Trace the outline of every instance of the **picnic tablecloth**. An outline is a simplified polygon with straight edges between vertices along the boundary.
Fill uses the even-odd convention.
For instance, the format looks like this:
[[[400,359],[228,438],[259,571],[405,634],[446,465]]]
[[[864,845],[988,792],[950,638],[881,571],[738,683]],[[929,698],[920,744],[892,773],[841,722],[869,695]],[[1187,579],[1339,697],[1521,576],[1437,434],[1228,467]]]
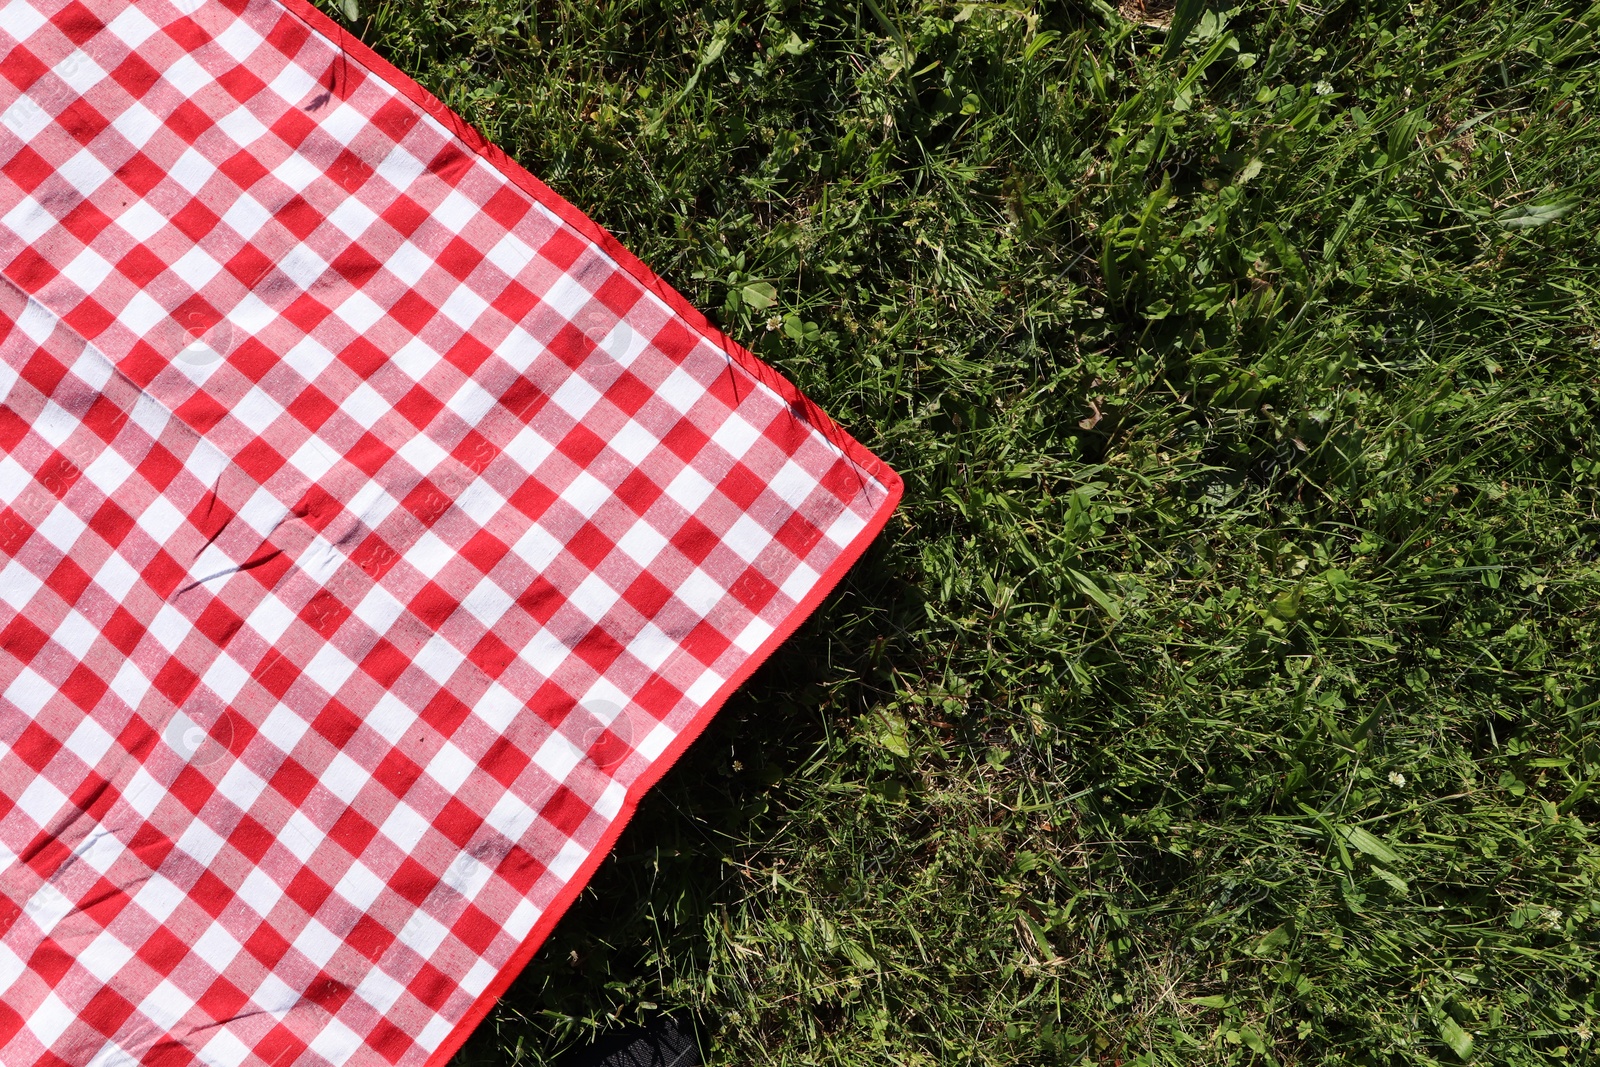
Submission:
[[[635,804],[735,688],[823,597],[888,519],[901,481],[773,371],[717,331],[599,227],[480,138],[434,99],[301,0],[12,0],[0,3],[0,891],[0,1065],[442,1065],[531,955],[611,845]]]

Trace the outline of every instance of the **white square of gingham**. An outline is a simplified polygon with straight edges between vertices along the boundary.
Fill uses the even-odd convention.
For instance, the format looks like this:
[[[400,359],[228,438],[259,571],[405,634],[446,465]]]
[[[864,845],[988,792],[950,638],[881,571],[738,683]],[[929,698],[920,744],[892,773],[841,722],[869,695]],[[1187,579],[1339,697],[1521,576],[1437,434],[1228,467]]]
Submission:
[[[898,479],[751,357],[725,344],[663,286],[566,205],[483,148],[364,48],[342,48],[301,0],[0,2],[0,810],[0,1065],[193,1064],[251,1067],[441,1062],[585,880],[642,789],[863,548],[898,499]]]

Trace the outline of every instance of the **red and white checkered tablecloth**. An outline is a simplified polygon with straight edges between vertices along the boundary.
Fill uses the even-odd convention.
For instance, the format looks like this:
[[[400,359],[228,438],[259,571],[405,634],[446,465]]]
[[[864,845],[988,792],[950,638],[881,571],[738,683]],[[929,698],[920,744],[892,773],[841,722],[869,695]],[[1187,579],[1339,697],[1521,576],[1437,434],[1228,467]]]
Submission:
[[[819,601],[887,520],[901,481],[770,369],[723,336],[592,222],[475,135],[430,96],[300,0],[0,0],[0,919],[0,1065],[285,1067],[443,1063],[535,949],[598,863],[638,800],[734,689]]]

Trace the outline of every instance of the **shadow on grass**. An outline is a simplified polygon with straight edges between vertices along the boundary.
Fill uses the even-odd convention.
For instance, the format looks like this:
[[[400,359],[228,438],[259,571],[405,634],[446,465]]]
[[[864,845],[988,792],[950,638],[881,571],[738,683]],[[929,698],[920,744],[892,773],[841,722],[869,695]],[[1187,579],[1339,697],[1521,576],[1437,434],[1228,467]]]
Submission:
[[[869,619],[885,620],[907,607],[920,612],[920,597],[895,576],[905,572],[886,532],[810,619],[732,696],[700,736],[641,802],[615,847],[536,955],[451,1063],[457,1067],[486,1067],[578,1061],[623,1026],[638,1024],[665,1010],[692,1021],[704,1035],[714,1035],[720,1022],[690,995],[710,963],[708,928],[752,889],[749,865],[785,823],[783,790],[801,769],[826,756],[838,726],[871,700],[872,681],[859,675],[878,640],[861,632]]]

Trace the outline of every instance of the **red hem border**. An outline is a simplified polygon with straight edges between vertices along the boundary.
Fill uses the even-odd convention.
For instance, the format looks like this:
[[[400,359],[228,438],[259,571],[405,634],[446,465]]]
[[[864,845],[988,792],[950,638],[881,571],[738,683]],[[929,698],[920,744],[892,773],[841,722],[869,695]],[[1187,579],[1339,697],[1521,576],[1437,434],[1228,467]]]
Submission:
[[[822,576],[812,590],[627,791],[619,811],[583,864],[547,907],[525,939],[436,1050],[426,1060],[423,1067],[444,1067],[519,975],[609,854],[640,802],[704,730],[733,693],[784,643],[827,597],[882,530],[903,497],[904,481],[882,460],[859,443],[777,371],[725,334],[606,230],[489,141],[432,94],[306,0],[279,0],[282,6],[431,115],[510,180],[597,245],[636,280],[749,373],[778,393],[812,425],[888,491],[885,499],[863,529]]]

